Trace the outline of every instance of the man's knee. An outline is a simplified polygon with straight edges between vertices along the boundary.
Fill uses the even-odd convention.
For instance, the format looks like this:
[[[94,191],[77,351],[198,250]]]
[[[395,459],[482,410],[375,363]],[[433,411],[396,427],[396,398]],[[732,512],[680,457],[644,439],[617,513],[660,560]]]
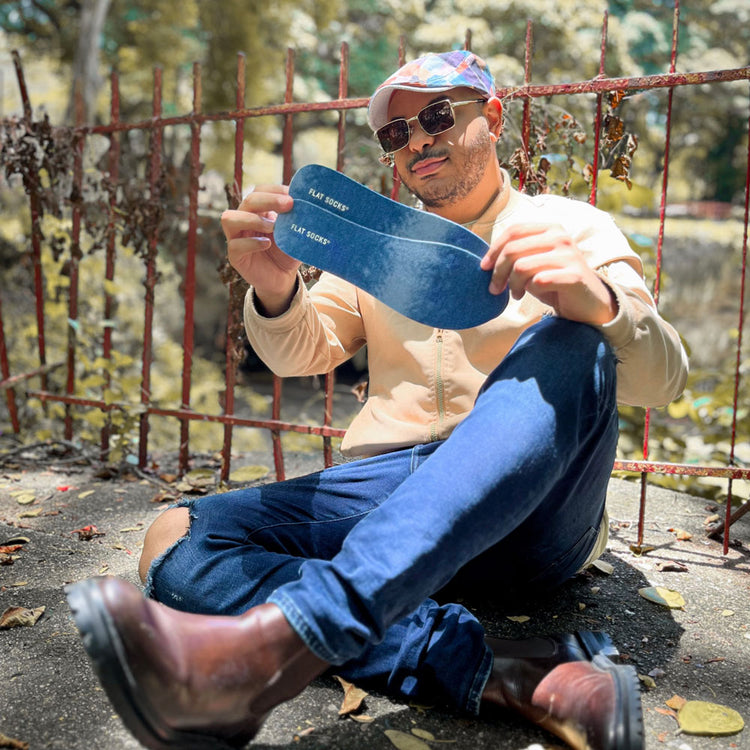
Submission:
[[[163,512],[148,529],[144,540],[144,544],[139,564],[139,577],[145,583],[150,566],[154,559],[161,555],[187,533],[190,525],[190,515],[187,507],[173,507]]]

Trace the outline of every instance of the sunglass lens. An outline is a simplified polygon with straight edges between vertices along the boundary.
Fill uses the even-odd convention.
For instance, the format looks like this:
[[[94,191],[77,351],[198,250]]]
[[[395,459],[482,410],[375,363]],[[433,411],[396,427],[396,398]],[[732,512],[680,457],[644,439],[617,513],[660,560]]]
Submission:
[[[420,124],[428,135],[437,135],[453,127],[455,124],[452,107],[450,101],[439,101],[427,106],[421,110],[418,116]]]
[[[377,136],[383,150],[387,153],[392,153],[402,148],[407,145],[409,138],[409,127],[406,120],[400,119],[388,123],[377,131]]]

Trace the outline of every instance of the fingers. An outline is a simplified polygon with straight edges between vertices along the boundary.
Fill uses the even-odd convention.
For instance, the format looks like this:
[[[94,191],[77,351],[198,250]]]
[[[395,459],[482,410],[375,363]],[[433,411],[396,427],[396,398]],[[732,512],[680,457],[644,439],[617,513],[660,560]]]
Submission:
[[[289,195],[287,186],[276,185],[276,186],[258,186],[243,199],[238,208],[223,212],[221,219],[221,226],[227,240],[232,241],[238,238],[252,237],[257,240],[259,245],[266,247],[271,244],[274,225],[277,214],[287,212],[293,207],[293,200]]]
[[[492,294],[499,294],[509,285],[514,297],[518,298],[522,295],[528,273],[561,262],[560,258],[542,257],[557,249],[574,247],[572,241],[559,227],[543,224],[526,224],[511,227],[505,230],[491,246],[480,262],[480,267],[484,270],[492,270],[492,276],[489,289]],[[532,256],[541,256],[542,260],[531,261]]]

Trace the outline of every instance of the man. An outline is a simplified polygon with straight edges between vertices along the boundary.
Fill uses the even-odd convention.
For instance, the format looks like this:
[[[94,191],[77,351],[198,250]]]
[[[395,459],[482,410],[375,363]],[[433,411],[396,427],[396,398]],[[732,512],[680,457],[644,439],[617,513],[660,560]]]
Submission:
[[[512,300],[498,318],[464,331],[435,330],[405,318],[343,280],[326,273],[309,291],[300,280],[297,263],[274,243],[274,218],[294,205],[286,187],[258,187],[221,219],[232,264],[251,285],[244,310],[247,332],[254,349],[280,376],[327,372],[368,344],[369,398],[343,440],[342,451],[362,458],[301,478],[182,503],[162,514],[147,533],[140,570],[150,600],[130,585],[112,578],[91,579],[69,589],[69,601],[105,689],[130,730],[149,748],[240,746],[254,736],[270,709],[296,694],[331,665],[358,684],[373,683],[403,699],[441,699],[473,714],[489,704],[510,708],[559,736],[575,749],[634,750],[644,745],[636,672],[606,658],[612,651],[605,635],[588,633],[515,641],[488,639],[478,621],[462,606],[429,599],[449,582],[477,581],[502,597],[522,589],[543,591],[563,582],[598,556],[606,543],[605,495],[617,441],[617,401],[661,406],[676,397],[684,386],[688,364],[676,332],[659,317],[642,279],[640,262],[608,216],[585,203],[547,196],[534,199],[514,191],[493,150],[502,128],[502,109],[486,64],[472,53],[460,51],[421,57],[402,68],[377,89],[368,107],[369,122],[405,184],[428,210],[471,228],[490,243],[480,267],[490,272],[492,294],[509,288]]]

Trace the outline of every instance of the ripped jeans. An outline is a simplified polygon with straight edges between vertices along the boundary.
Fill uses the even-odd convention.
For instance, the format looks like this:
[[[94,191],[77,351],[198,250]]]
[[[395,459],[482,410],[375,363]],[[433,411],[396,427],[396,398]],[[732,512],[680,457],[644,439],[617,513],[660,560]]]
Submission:
[[[362,685],[373,684],[404,700],[442,700],[475,714],[493,663],[480,623],[464,606],[451,603],[438,605],[431,597],[450,581],[464,580],[491,588],[501,596],[523,588],[542,591],[559,585],[581,569],[597,538],[617,442],[616,363],[614,352],[597,329],[551,316],[528,329],[486,381],[471,412],[448,439],[338,465],[310,475],[179,503],[190,508],[190,532],[151,564],[145,593],[169,606],[186,611],[216,614],[238,614],[259,603],[275,602],[310,649],[348,679]]]

